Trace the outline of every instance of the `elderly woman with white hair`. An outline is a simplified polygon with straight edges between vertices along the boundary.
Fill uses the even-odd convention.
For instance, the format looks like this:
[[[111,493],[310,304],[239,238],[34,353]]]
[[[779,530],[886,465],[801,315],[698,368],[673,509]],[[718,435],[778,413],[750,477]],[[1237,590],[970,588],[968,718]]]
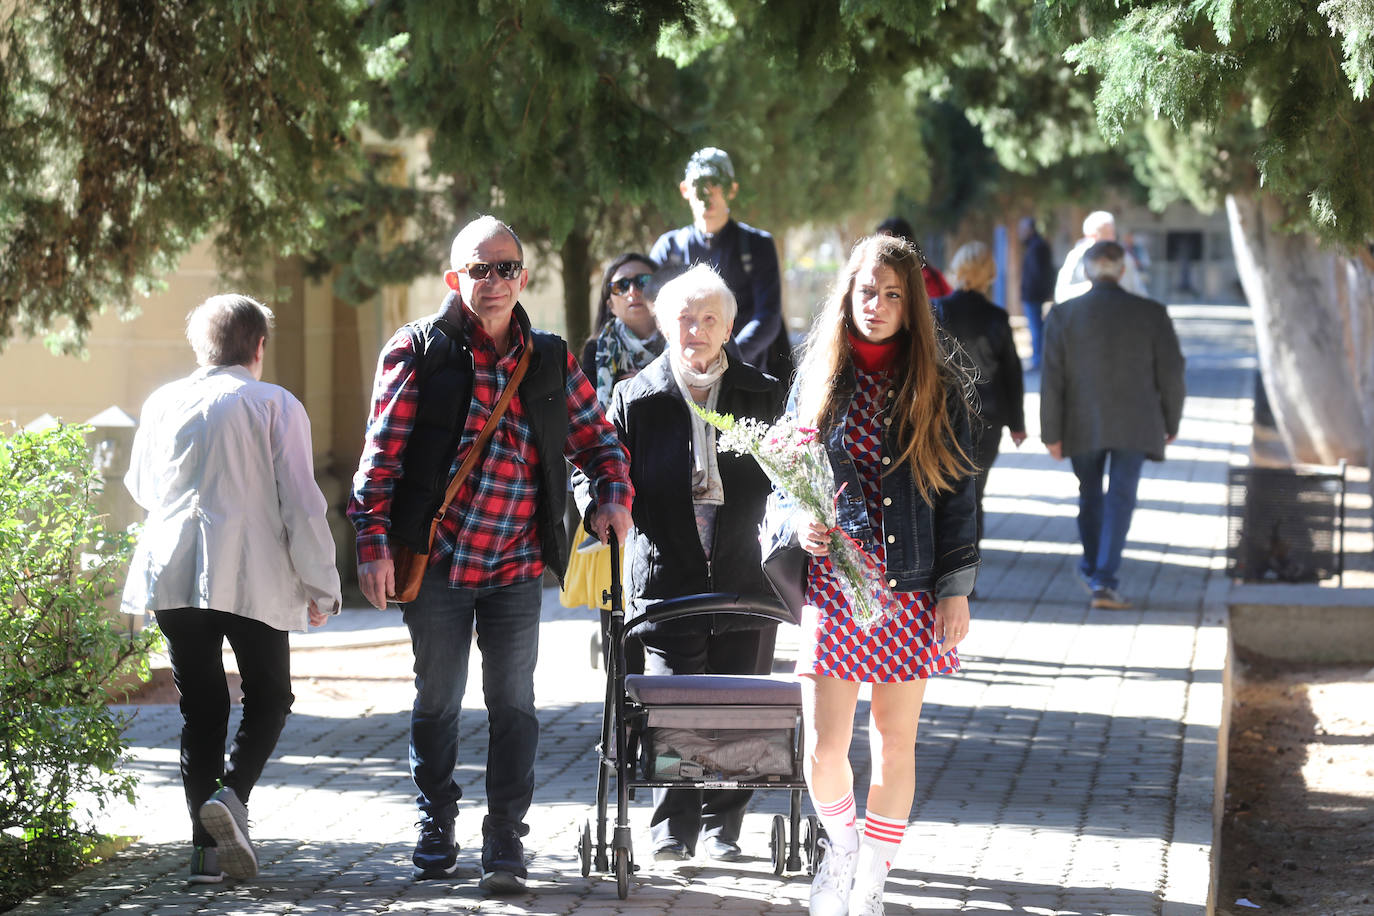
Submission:
[[[949,266],[955,278],[956,291],[933,302],[937,317],[946,331],[958,342],[975,371],[978,417],[974,424],[974,447],[977,535],[980,542],[984,529],[983,499],[990,469],[999,453],[1003,427],[1009,429],[1012,441],[1018,449],[1027,437],[1023,405],[1024,385],[1022,369],[1006,311],[987,297],[997,274],[996,264],[987,245],[976,240],[959,247]]]
[[[288,631],[322,625],[342,604],[334,544],[326,520],[327,503],[313,476],[310,423],[301,402],[284,388],[260,380],[273,313],[251,297],[232,294],[211,297],[190,313],[186,333],[201,368],[153,392],[143,407],[125,482],[134,499],[148,512],[123,592],[123,611],[136,614],[152,611],[166,639],[182,717],[180,768],[192,830],[191,883],[214,883],[226,876],[251,879],[257,872],[257,858],[248,833],[246,803],[281,733],[292,704]],[[242,682],[243,712],[225,765],[230,696],[221,653],[226,639],[233,650]]]
[[[710,592],[725,592],[773,599],[760,567],[761,555],[757,534],[771,486],[754,459],[717,451],[715,432],[690,406],[772,423],[782,412],[785,394],[782,383],[741,361],[729,359],[724,349],[737,313],[733,294],[711,267],[697,265],[665,284],[656,298],[655,315],[667,342],[664,352],[633,378],[616,386],[609,415],[629,453],[631,478],[636,494],[628,580],[632,603]],[[772,638],[774,625],[755,617],[716,615],[677,620],[643,632],[647,674],[765,674],[771,660],[761,658],[760,646]],[[738,840],[749,790],[655,789],[651,830],[656,861],[686,860],[695,854],[700,836],[707,857],[728,862],[741,856]]]

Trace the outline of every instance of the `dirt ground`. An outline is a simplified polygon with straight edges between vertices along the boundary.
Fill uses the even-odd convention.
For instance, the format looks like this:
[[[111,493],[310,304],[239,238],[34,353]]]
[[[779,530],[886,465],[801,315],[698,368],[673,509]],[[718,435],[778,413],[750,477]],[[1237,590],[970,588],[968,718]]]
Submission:
[[[1374,914],[1374,671],[1366,667],[1302,667],[1254,661],[1237,665],[1229,751],[1229,771],[1223,828],[1217,913],[1228,916],[1268,911],[1319,916]]]

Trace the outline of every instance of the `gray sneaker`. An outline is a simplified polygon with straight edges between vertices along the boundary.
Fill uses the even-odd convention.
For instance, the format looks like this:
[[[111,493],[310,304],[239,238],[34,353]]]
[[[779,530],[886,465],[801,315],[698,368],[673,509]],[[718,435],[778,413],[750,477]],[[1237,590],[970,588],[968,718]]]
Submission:
[[[258,869],[257,858],[249,836],[247,809],[231,787],[221,787],[199,809],[200,822],[216,841],[219,864],[229,876],[239,879],[248,879],[256,876]]]
[[[192,884],[202,884],[221,883],[226,874],[220,869],[218,861],[218,850],[214,847],[194,846],[192,855],[188,882]]]
[[[1115,589],[1109,588],[1093,589],[1091,607],[1099,609],[1124,610],[1130,609],[1134,606],[1130,601],[1122,597]]]

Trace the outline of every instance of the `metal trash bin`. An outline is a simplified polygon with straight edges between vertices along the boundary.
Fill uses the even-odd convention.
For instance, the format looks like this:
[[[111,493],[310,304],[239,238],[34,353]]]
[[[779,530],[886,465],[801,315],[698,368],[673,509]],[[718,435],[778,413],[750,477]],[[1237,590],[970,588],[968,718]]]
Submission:
[[[1314,582],[1331,577],[1342,578],[1346,467],[1344,460],[1335,472],[1262,467],[1230,468],[1228,475],[1228,533],[1227,576],[1247,582]]]

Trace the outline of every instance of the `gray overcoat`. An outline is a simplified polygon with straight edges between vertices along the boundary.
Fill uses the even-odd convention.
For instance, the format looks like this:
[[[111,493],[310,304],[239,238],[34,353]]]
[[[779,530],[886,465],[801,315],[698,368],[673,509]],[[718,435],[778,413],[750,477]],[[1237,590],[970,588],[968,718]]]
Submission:
[[[1041,439],[1047,443],[1061,442],[1065,457],[1111,448],[1141,451],[1151,460],[1163,460],[1166,439],[1178,432],[1185,395],[1184,362],[1175,330],[1163,304],[1127,292],[1115,283],[1098,281],[1088,293],[1053,306],[1046,323],[1041,385]]]

